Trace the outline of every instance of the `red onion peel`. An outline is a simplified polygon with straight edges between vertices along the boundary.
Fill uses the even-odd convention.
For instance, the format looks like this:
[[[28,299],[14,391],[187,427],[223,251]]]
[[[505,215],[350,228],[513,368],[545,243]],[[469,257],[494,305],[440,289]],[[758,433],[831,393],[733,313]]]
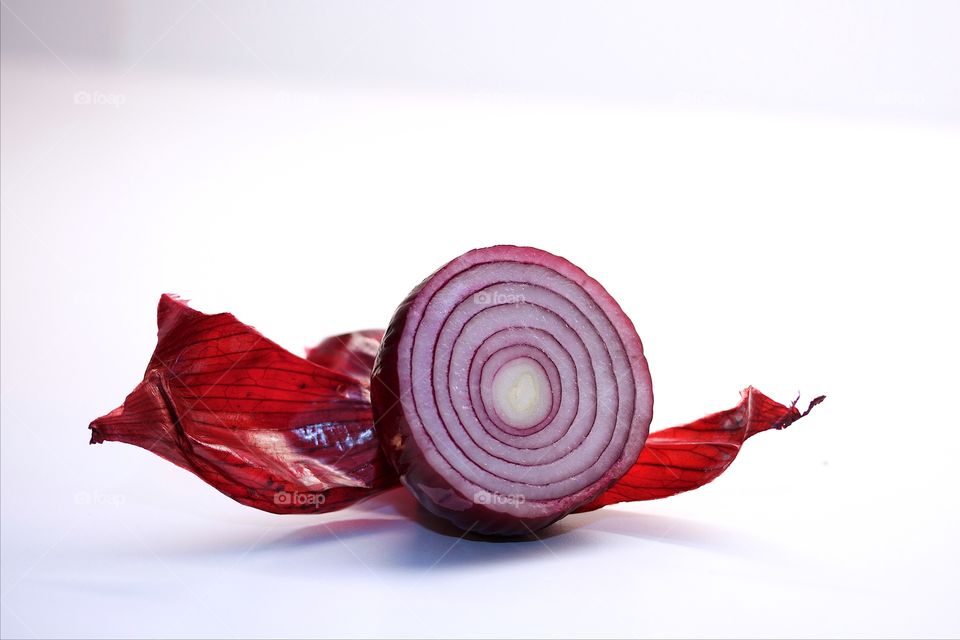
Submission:
[[[348,374],[330,369],[291,354],[227,313],[206,316],[170,295],[162,296],[158,310],[158,343],[142,381],[120,407],[91,423],[91,442],[118,441],[140,446],[192,472],[239,503],[276,513],[308,513],[334,511],[396,484],[396,476],[382,454],[374,429],[367,385]],[[346,341],[339,340],[312,354],[319,362],[343,362],[348,372],[357,364]]]

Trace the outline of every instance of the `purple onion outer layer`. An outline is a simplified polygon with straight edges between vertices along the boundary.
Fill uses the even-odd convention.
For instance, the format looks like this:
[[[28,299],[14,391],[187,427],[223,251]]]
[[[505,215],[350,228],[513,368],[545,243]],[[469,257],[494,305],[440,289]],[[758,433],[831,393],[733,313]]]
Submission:
[[[475,250],[458,257],[427,278],[400,304],[384,336],[371,379],[371,397],[380,443],[405,484],[426,509],[467,531],[485,534],[524,535],[541,529],[596,498],[630,469],[644,445],[652,415],[653,398],[649,372],[642,345],[633,324],[603,287],[567,260],[535,248],[498,246]]]

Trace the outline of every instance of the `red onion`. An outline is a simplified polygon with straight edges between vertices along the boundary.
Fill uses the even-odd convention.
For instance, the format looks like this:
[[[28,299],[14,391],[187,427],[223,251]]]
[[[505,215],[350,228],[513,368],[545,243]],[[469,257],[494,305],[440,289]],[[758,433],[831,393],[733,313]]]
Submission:
[[[238,502],[273,513],[317,513],[340,509],[403,482],[428,510],[471,532],[512,535],[533,532],[574,511],[585,511],[619,502],[661,498],[705,485],[729,467],[746,439],[765,430],[785,428],[824,399],[816,397],[805,412],[775,402],[750,387],[737,407],[647,437],[653,402],[649,374],[640,339],[629,319],[601,285],[566,260],[536,249],[502,246],[473,251],[453,260],[418,286],[399,307],[386,332],[369,330],[327,338],[302,358],[286,351],[228,313],[206,315],[165,294],[158,307],[158,343],[142,381],[117,409],[91,423],[91,442],[120,441],[143,447],[190,471]]]
[[[472,251],[450,262],[421,284],[404,300],[388,327],[372,377],[371,392],[379,435],[403,482],[427,509],[464,529],[493,534],[522,534],[538,530],[597,497],[635,463],[648,433],[653,403],[650,377],[639,336],[617,303],[598,283],[568,261],[536,249],[501,246]]]

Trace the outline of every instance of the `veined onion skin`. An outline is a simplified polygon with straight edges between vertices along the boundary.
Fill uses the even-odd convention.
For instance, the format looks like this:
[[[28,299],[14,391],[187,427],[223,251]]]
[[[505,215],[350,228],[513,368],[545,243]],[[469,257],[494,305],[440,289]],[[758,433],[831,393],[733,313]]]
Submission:
[[[320,513],[337,510],[397,485],[395,474],[380,450],[372,420],[367,379],[362,373],[369,339],[376,340],[381,333],[368,331],[329,338],[310,351],[308,360],[292,354],[227,313],[208,315],[195,310],[175,297],[163,295],[158,306],[158,342],[142,380],[119,407],[91,423],[91,443],[118,441],[140,446],[193,473],[223,493],[245,505],[274,513]]]
[[[399,306],[384,336],[371,378],[371,397],[376,428],[382,447],[403,481],[425,508],[466,531],[498,535],[524,535],[542,528],[597,498],[635,464],[648,434],[653,405],[650,376],[641,341],[631,321],[601,285],[566,259],[528,247],[499,246],[475,250],[456,258],[422,282]]]

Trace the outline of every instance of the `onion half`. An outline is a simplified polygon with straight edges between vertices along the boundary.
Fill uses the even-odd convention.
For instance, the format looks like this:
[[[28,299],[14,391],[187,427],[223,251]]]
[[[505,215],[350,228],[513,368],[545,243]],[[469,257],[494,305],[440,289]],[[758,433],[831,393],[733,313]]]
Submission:
[[[653,404],[650,376],[641,341],[631,321],[601,285],[567,260],[535,248],[500,246],[474,250],[455,259],[421,283],[401,304],[386,331],[373,372],[370,391],[380,443],[402,479],[424,507],[463,529],[485,534],[520,535],[540,529],[599,496],[630,469],[640,454],[648,433]]]

